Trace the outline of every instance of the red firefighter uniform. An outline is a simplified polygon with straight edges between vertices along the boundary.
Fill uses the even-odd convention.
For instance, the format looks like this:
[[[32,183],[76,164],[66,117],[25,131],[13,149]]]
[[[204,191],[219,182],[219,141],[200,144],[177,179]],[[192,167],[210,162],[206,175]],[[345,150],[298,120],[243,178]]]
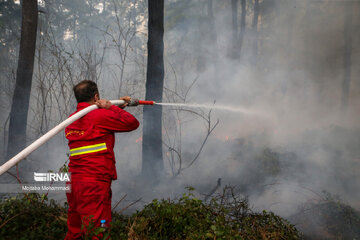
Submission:
[[[65,130],[66,137],[69,141],[70,155],[69,170],[71,177],[71,192],[67,193],[67,197],[69,206],[68,213],[68,231],[65,239],[81,239],[81,226],[83,222],[86,226],[90,220],[94,221],[96,227],[100,225],[100,220],[105,219],[108,225],[111,221],[111,181],[117,179],[114,154],[113,150],[115,138],[113,133],[131,131],[139,127],[139,123],[135,117],[129,113],[116,106],[112,105],[109,109],[97,109],[92,111],[83,117],[68,126]],[[82,102],[77,104],[77,110],[73,114],[89,106],[89,103]]]

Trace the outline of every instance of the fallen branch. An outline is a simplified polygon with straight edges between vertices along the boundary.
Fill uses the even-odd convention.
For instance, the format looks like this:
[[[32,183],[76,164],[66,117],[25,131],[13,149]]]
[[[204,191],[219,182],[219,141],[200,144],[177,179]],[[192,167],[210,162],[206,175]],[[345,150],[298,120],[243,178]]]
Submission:
[[[117,203],[112,209],[113,212],[115,209],[120,203],[121,202],[126,198],[127,194],[125,194]]]
[[[139,198],[139,199],[133,202],[127,206],[123,208],[118,212],[121,213],[130,207],[134,205],[140,201],[141,201],[142,198]]]

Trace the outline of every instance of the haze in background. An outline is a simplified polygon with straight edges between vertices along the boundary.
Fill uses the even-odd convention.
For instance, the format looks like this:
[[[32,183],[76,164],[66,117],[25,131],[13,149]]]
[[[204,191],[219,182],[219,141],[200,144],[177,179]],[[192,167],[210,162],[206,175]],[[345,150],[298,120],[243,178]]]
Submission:
[[[194,186],[199,196],[204,197],[215,187],[220,177],[222,186],[227,184],[237,186],[238,191],[248,196],[254,208],[271,210],[285,217],[293,214],[301,203],[318,198],[323,190],[340,196],[347,203],[359,209],[360,132],[359,128],[360,58],[359,46],[360,42],[360,3],[353,2],[351,25],[351,62],[344,66],[344,50],[349,40],[345,27],[348,22],[346,8],[338,1],[260,1],[257,31],[253,28],[254,6],[252,1],[247,1],[245,30],[241,51],[233,37],[232,14],[230,1],[213,1],[212,13],[207,10],[208,1],[167,1],[165,16],[165,80],[164,99],[169,102],[223,105],[243,108],[258,114],[248,114],[215,109],[211,111],[210,126],[219,123],[209,137],[196,161],[189,166],[197,154],[206,135],[208,109],[197,109],[164,107],[164,151],[166,171],[163,182],[156,186],[148,186],[139,179],[141,163],[141,128],[134,132],[118,134],[115,149],[117,162],[118,180],[113,183],[113,201],[117,202],[124,194],[129,194],[122,206],[142,197],[138,207],[154,198],[175,197],[184,192],[187,185]],[[111,99],[126,95],[143,98],[146,69],[147,13],[146,2],[134,0],[103,4],[99,1],[78,4],[59,1],[41,1],[44,12],[39,20],[38,48],[28,127],[29,143],[64,119],[75,110],[75,99],[72,94],[72,85],[82,79],[93,79],[99,83],[101,96]],[[2,114],[0,118],[2,129],[1,145],[6,146],[7,115],[14,81],[12,72],[16,66],[16,30],[4,41],[2,50],[11,48],[9,61],[1,60],[1,88]],[[36,171],[57,170],[66,162],[68,147],[64,135],[60,134],[29,157]],[[342,105],[342,86],[346,69],[350,69],[351,77],[348,104],[345,109]],[[141,120],[141,107],[127,109]],[[182,167],[190,166],[180,171],[180,159],[175,150],[180,154]],[[231,54],[235,51],[240,51],[237,58]],[[66,196],[55,196],[62,202]],[[196,111],[200,116],[185,110]],[[239,6],[238,21],[241,11]]]

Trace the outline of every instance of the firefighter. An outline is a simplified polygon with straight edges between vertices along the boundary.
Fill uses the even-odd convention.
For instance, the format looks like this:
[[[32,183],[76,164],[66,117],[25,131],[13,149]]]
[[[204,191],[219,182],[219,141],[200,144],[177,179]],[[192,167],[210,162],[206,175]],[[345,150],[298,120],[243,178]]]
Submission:
[[[132,131],[138,128],[139,124],[138,120],[132,115],[123,109],[130,101],[130,97],[121,97],[126,103],[119,107],[111,104],[111,102],[105,99],[100,99],[97,84],[89,80],[83,80],[74,87],[74,92],[77,102],[77,110],[73,114],[95,103],[100,108],[90,112],[70,125],[65,129],[65,133],[70,150],[69,172],[71,173],[71,182],[66,183],[71,185],[71,191],[66,193],[69,207],[67,224],[68,230],[65,240],[76,239],[80,239],[86,232],[86,228],[91,220],[97,228],[100,226],[100,221],[103,220],[108,228],[111,221],[111,181],[117,179],[117,175],[113,148],[115,139],[114,132],[125,132]],[[82,223],[85,227],[81,230]]]

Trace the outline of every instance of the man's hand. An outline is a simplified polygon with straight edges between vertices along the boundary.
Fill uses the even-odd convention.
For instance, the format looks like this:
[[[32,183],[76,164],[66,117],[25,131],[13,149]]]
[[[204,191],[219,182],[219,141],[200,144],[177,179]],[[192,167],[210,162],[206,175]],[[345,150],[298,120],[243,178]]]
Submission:
[[[95,102],[95,104],[100,108],[109,109],[111,105],[112,105],[110,101],[106,99],[101,99]]]
[[[125,104],[121,105],[120,108],[124,108],[130,103],[131,99],[131,97],[129,96],[123,96],[125,97],[121,97],[120,100],[124,100],[125,102]]]

